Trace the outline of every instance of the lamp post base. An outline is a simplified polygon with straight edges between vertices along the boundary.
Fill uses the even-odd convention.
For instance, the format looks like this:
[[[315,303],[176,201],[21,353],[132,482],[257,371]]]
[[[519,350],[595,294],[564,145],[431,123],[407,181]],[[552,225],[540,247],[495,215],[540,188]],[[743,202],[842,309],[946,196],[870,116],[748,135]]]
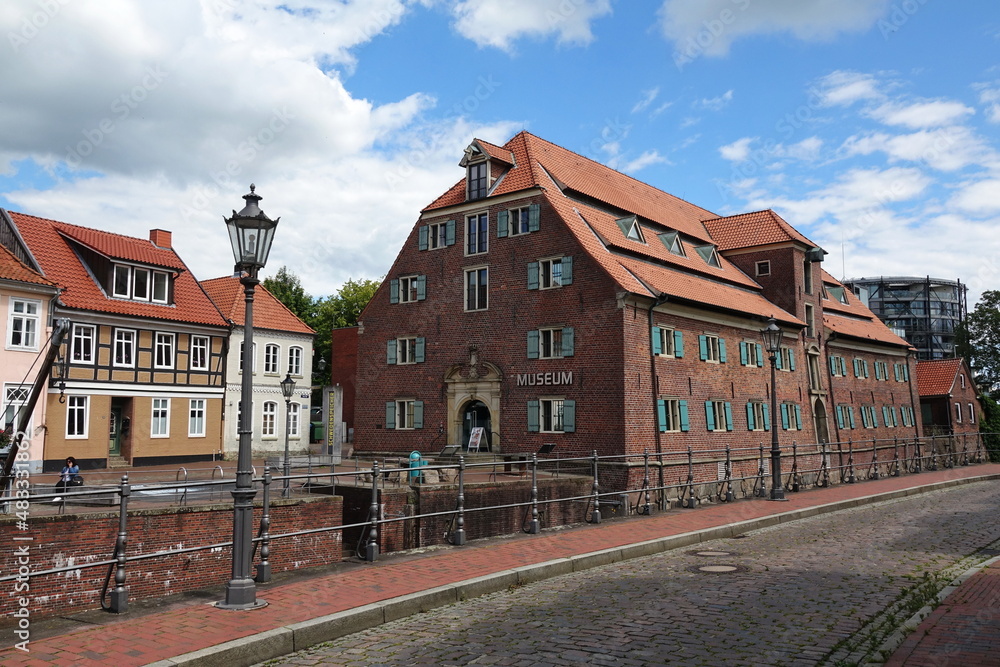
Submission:
[[[226,598],[224,601],[216,602],[215,606],[221,609],[236,610],[250,610],[262,608],[268,605],[266,601],[256,598],[256,589],[255,582],[251,579],[235,579],[229,581],[226,586]]]

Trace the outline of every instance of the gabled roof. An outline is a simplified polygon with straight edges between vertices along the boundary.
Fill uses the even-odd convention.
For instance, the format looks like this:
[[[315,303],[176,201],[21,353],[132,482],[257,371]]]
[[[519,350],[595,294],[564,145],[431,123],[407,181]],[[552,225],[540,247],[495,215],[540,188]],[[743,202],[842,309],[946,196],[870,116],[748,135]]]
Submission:
[[[836,334],[853,338],[912,348],[908,342],[895,334],[864,305],[851,290],[846,288],[827,271],[821,270],[823,285],[843,289],[847,303],[845,304],[836,299],[825,297],[821,301],[824,325]]]
[[[218,326],[226,324],[218,310],[201,288],[174,249],[155,247],[150,240],[120,235],[10,211],[10,217],[39,266],[43,275],[63,289],[58,301],[67,308],[153,319]],[[174,304],[158,304],[110,297],[103,291],[73,247],[72,243],[78,243],[112,259],[138,263],[169,269],[174,275]]]
[[[511,151],[500,147],[480,139],[477,139],[473,142],[480,147],[483,152],[493,159],[498,160],[508,165],[514,165],[514,156]]]
[[[56,283],[46,278],[23,263],[8,249],[4,246],[0,245],[0,279],[51,287],[56,287]]]
[[[253,328],[257,328],[313,335],[315,331],[307,325],[261,284],[255,288],[253,308]],[[225,317],[241,327],[245,324],[245,310],[244,289],[238,277],[226,276],[200,282],[202,287]]]
[[[953,358],[951,359],[925,360],[919,361],[916,366],[916,372],[918,392],[921,397],[927,397],[946,396],[951,394],[959,373],[964,365],[962,358]]]
[[[817,246],[796,230],[771,209],[705,220],[704,223],[721,251],[780,243],[791,241],[796,241],[811,247]]]

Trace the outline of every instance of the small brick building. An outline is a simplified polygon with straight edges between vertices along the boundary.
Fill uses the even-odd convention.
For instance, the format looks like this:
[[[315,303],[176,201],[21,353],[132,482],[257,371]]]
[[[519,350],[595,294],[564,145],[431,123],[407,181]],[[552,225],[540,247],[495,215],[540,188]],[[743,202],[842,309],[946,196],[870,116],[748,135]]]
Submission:
[[[963,358],[918,361],[916,370],[923,429],[929,435],[969,434],[978,432],[980,416],[976,389],[971,371]]]
[[[558,452],[615,454],[753,447],[770,441],[770,427],[780,428],[783,444],[918,436],[912,348],[883,325],[852,293],[820,267],[825,252],[770,210],[722,217],[523,131],[501,147],[476,139],[459,162],[466,176],[423,210],[383,283],[359,319],[354,422],[356,450],[378,452],[438,451],[448,444],[467,447],[476,427],[482,427],[481,449],[507,454],[535,452],[548,443]],[[759,334],[772,316],[784,333],[777,380],[778,415],[770,415],[770,363]]]

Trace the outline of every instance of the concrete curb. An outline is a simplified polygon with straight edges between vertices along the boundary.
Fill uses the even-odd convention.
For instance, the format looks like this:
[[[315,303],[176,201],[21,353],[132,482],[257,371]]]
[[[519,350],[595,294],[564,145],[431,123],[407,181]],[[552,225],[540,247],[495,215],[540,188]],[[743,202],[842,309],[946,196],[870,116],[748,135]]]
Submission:
[[[484,595],[566,574],[660,553],[718,539],[731,538],[744,533],[801,519],[971,483],[1000,479],[1000,475],[992,474],[951,480],[819,505],[656,539],[502,571],[285,626],[171,658],[151,663],[146,667],[216,667],[223,664],[229,667],[247,667],[412,615]]]

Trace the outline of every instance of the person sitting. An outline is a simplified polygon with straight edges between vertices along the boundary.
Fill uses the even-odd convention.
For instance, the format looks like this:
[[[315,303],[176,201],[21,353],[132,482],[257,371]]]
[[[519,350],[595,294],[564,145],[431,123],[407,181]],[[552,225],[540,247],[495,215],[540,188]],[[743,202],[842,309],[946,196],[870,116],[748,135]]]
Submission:
[[[65,491],[68,486],[81,486],[83,481],[79,474],[79,467],[73,457],[67,457],[65,464],[60,473],[60,479],[55,486],[56,492]],[[61,498],[57,498],[53,501],[58,502]]]

